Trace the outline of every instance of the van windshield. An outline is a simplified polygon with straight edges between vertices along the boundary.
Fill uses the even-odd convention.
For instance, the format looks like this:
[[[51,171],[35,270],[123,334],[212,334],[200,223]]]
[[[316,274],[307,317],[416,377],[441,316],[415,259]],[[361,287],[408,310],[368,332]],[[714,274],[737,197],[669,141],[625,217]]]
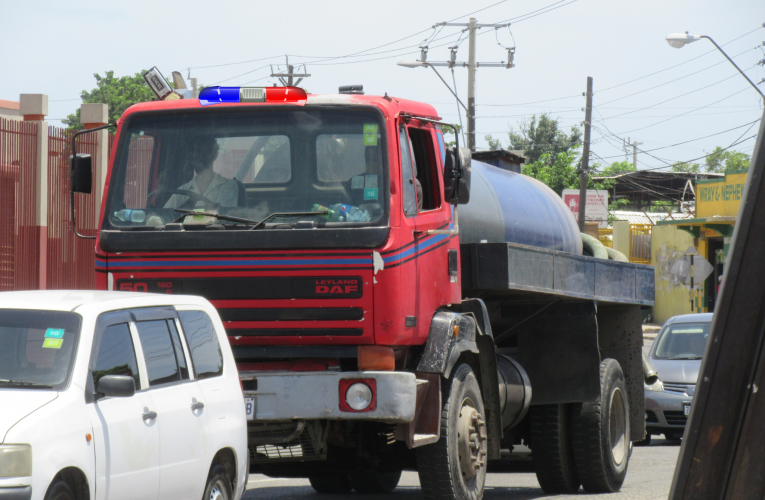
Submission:
[[[201,229],[214,225],[215,229],[244,230],[268,217],[257,229],[293,227],[297,222],[310,221],[317,227],[379,225],[385,222],[385,154],[383,126],[380,113],[372,109],[338,110],[310,108],[274,110],[251,108],[167,114],[136,115],[120,133],[120,144],[113,166],[104,229],[163,229],[166,224],[175,222]],[[187,211],[201,211],[222,217],[187,215]]]
[[[1,310],[0,315],[0,389],[46,389],[61,390],[66,388],[70,377],[80,333],[81,318],[79,314],[62,311],[28,310]]]

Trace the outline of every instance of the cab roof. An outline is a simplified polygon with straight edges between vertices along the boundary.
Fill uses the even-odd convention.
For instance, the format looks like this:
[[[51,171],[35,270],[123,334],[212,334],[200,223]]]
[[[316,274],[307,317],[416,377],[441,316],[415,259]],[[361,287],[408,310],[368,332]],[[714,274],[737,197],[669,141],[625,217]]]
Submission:
[[[352,94],[309,94],[305,105],[312,106],[341,106],[364,105],[377,107],[385,116],[396,117],[400,113],[404,113],[439,120],[441,119],[434,107],[428,104],[394,97]],[[168,101],[150,101],[138,103],[128,108],[120,119],[121,121],[132,113],[150,111],[197,109],[214,110],[229,107],[241,108],[246,107],[269,106],[302,106],[298,104],[290,103],[285,104],[265,103],[224,103],[206,106],[202,106],[198,99],[179,99]]]

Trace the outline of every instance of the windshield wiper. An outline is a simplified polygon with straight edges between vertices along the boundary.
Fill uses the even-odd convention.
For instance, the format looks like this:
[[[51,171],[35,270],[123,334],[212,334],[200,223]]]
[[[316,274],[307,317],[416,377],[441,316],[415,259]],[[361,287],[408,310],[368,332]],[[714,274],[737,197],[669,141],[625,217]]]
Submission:
[[[327,215],[331,212],[327,211],[317,211],[313,212],[291,212],[277,213],[273,213],[268,216],[255,224],[250,230],[254,230],[263,224],[270,219],[276,217],[312,216],[321,215]]]
[[[27,387],[31,388],[40,389],[52,389],[54,386],[32,382],[20,381],[16,381],[4,379],[0,379],[0,385],[17,386]]]
[[[671,360],[701,360],[703,356],[679,356],[677,357],[668,358]]]
[[[181,212],[185,214],[172,222],[174,223],[179,222],[187,216],[190,215],[198,215],[214,217],[221,220],[224,220],[246,224],[252,224],[257,225],[261,223],[247,219],[230,216],[221,214],[217,214],[209,212],[195,211],[192,210],[178,209],[177,208],[173,210],[176,211]]]

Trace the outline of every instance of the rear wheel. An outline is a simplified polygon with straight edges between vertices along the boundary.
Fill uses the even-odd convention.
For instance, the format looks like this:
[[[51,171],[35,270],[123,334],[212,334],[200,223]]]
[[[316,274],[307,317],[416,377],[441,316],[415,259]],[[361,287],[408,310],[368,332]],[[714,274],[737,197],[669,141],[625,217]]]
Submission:
[[[347,476],[343,475],[327,475],[325,476],[313,476],[309,477],[309,481],[312,487],[317,493],[324,494],[338,494],[349,493],[351,490],[351,484]]]
[[[576,472],[570,437],[570,418],[568,405],[560,404],[532,406],[530,417],[530,434],[533,463],[538,481],[544,492],[548,494],[567,494],[574,493],[579,490],[580,483]]]
[[[607,493],[619,491],[626,476],[629,459],[629,409],[624,377],[619,363],[613,359],[605,359],[600,364],[601,386],[601,395],[597,402],[574,405],[572,415],[572,438],[576,469],[584,490],[589,493]]]
[[[438,442],[417,448],[417,466],[423,495],[429,500],[480,500],[483,496],[486,472],[487,452],[487,439],[484,404],[476,377],[469,365],[461,364],[455,367],[449,380],[443,384],[443,404],[441,418],[441,434]]]
[[[349,475],[350,484],[356,492],[368,494],[381,493],[387,493],[392,491],[397,487],[402,473],[401,471],[389,472],[378,472],[371,471],[367,472],[353,473]]]

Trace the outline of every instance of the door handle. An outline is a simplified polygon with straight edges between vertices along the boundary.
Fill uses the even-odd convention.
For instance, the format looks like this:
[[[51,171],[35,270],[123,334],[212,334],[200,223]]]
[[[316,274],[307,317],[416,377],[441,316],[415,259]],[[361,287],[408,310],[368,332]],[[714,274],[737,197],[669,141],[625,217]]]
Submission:
[[[151,420],[156,419],[157,415],[158,414],[154,411],[149,411],[144,413],[143,412],[142,416],[144,420]]]
[[[192,411],[200,410],[204,408],[205,406],[203,402],[194,402],[196,403],[192,403],[191,406]]]

